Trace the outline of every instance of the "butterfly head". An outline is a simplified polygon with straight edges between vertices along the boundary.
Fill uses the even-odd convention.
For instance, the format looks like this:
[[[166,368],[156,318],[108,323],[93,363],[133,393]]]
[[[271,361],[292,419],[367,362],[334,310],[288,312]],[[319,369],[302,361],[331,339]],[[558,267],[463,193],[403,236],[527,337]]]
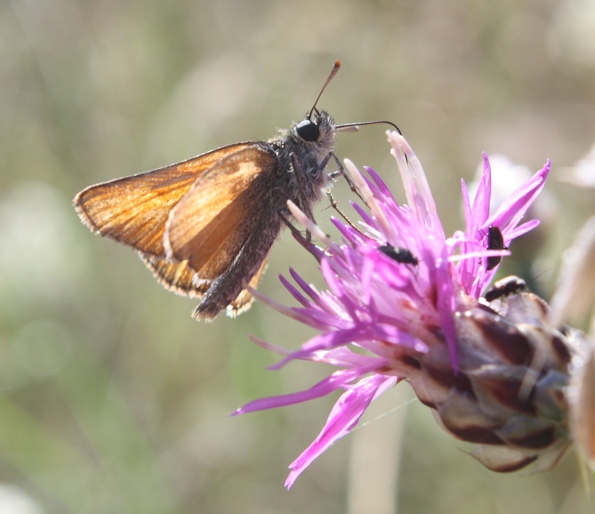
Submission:
[[[300,142],[308,143],[316,148],[321,153],[326,154],[334,147],[336,132],[335,123],[332,117],[325,111],[316,111],[311,116],[307,115],[304,120],[294,125],[292,131]]]

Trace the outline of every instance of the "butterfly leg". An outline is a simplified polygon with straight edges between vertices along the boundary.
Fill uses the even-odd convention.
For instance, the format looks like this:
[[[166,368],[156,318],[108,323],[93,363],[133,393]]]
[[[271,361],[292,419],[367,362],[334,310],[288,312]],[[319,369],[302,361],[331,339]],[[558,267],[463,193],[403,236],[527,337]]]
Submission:
[[[330,190],[326,190],[325,193],[331,204],[331,207],[334,208],[347,223],[349,225],[361,235],[367,237],[356,227],[342,210],[338,206]]]
[[[339,169],[336,171],[329,174],[329,178],[335,178],[341,176],[343,176],[348,184],[352,192],[367,206],[368,206],[367,202],[363,197],[355,184],[346,172],[342,164],[334,152],[329,152],[329,155],[327,157],[327,162],[332,157],[335,161]]]

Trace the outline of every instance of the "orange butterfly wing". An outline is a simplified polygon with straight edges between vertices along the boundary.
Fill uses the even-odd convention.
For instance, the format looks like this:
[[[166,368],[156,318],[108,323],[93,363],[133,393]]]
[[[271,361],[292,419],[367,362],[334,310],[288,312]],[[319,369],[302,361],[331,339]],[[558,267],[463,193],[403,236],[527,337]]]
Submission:
[[[256,144],[240,150],[224,158],[198,179],[185,196],[171,211],[166,227],[164,242],[167,257],[180,261],[188,261],[189,266],[195,270],[199,279],[211,281],[222,275],[229,268],[252,234],[251,228],[260,225],[260,220],[267,215],[264,196],[270,192],[270,175],[275,173],[278,163],[276,155]]]
[[[249,146],[255,143],[239,143],[214,150],[185,161],[148,172],[91,186],[79,193],[74,200],[74,205],[79,216],[85,225],[94,231],[128,245],[142,252],[157,256],[164,255],[163,236],[167,220],[171,210],[189,190],[198,177],[224,157]]]
[[[164,255],[156,256],[146,253],[138,252],[145,265],[151,270],[159,283],[168,290],[182,296],[187,296],[191,298],[201,298],[205,292],[209,289],[210,283],[203,282],[197,283],[195,270],[190,268],[187,261],[180,262],[167,259]]]
[[[168,260],[164,257],[158,257],[147,254],[138,253],[146,265],[153,273],[159,283],[168,290],[182,296],[187,296],[191,298],[200,298],[207,292],[211,285],[211,281],[202,281],[197,284],[196,273],[193,269],[189,267],[187,261],[179,262]],[[245,288],[231,304],[230,316],[235,316],[243,312],[248,309],[253,300],[252,296]],[[262,264],[259,270],[250,281],[249,285],[256,289],[267,266],[267,259],[265,259]]]
[[[230,145],[160,169],[91,186],[78,194],[73,201],[82,222],[94,231],[135,248],[146,265],[165,288],[181,295],[199,298],[208,290],[213,280],[223,273],[246,242],[251,232],[242,233],[242,225],[247,221],[246,208],[254,207],[261,198],[263,190],[257,191],[250,187],[261,172],[273,172],[277,164],[277,157],[253,142]],[[253,299],[248,290],[242,290],[228,308],[230,315],[239,314],[248,308]],[[249,283],[255,289],[266,267],[266,258]]]

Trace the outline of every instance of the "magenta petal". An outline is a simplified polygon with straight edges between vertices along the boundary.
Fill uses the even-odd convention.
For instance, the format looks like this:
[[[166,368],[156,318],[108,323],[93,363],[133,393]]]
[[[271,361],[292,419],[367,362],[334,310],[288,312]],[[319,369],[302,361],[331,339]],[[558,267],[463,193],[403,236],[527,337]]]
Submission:
[[[360,217],[358,229],[333,217],[332,222],[340,234],[340,244],[320,236],[327,246],[323,249],[316,247],[316,255],[326,286],[318,291],[291,269],[292,283],[282,277],[282,283],[301,306],[290,308],[270,300],[266,302],[278,311],[315,329],[317,333],[297,351],[289,352],[254,338],[256,343],[283,356],[280,362],[268,369],[278,369],[296,359],[324,363],[336,369],[329,377],[305,391],[257,400],[242,407],[235,414],[289,405],[320,397],[342,388],[346,390],[334,407],[323,430],[312,444],[293,464],[286,484],[289,488],[305,468],[334,442],[354,427],[371,401],[387,387],[397,382],[396,376],[412,379],[423,362],[437,361],[441,372],[459,374],[465,372],[466,338],[459,339],[455,319],[474,307],[496,273],[497,267],[487,271],[486,259],[495,252],[487,249],[489,225],[494,225],[501,230],[505,244],[536,226],[537,220],[518,225],[543,186],[550,166],[549,162],[524,185],[516,190],[490,218],[489,213],[492,187],[490,165],[487,155],[483,155],[483,175],[472,203],[465,184],[461,182],[466,227],[447,239],[438,216],[436,205],[421,165],[407,142],[395,133],[389,133],[389,139],[401,173],[408,203],[399,206],[385,184],[372,169],[363,175],[347,160],[346,167],[366,201],[366,207],[351,203]]]
[[[540,220],[532,220],[518,226],[514,229],[508,232],[505,237],[505,240],[512,240],[534,229],[540,224]]]
[[[383,392],[397,381],[398,377],[387,377],[380,375],[375,375],[364,379],[344,393],[335,404],[323,429],[319,435],[311,445],[289,466],[292,470],[285,483],[286,488],[290,488],[301,473],[315,459],[336,441],[348,433],[357,423],[373,399]]]
[[[302,295],[300,291],[296,288],[283,276],[279,274],[279,279],[283,285],[290,293],[295,299],[305,307],[310,307],[311,303],[306,297]]]
[[[383,197],[392,199],[394,202],[394,198],[390,190],[386,184],[382,179],[379,174],[375,172],[375,170],[370,167],[366,166],[364,168],[370,176],[378,190],[382,195]]]
[[[491,169],[489,160],[485,152],[483,155],[483,171],[482,178],[478,186],[477,192],[475,196],[472,208],[472,217],[471,228],[473,232],[486,221],[489,216],[491,193]]]
[[[492,189],[492,185],[491,181],[492,175],[490,161],[485,151],[482,155],[483,157],[483,172],[480,187],[481,192],[480,196],[476,197],[475,202],[481,202],[477,204],[477,209],[485,219],[489,216],[489,212]]]
[[[349,343],[353,341],[362,339],[362,327],[338,331],[327,332],[314,337],[302,346],[302,349],[293,353],[272,367],[270,369],[278,369],[282,367],[292,360],[300,360],[308,357],[312,353],[322,350],[329,350]]]
[[[291,405],[318,398],[325,396],[337,389],[346,385],[376,368],[379,364],[375,363],[370,369],[362,368],[341,370],[333,373],[330,376],[316,384],[307,390],[290,394],[264,398],[253,401],[236,410],[232,415],[246,414],[245,413]]]
[[[454,294],[450,274],[448,268],[450,265],[444,261],[444,264],[438,268],[437,273],[438,295],[438,309],[440,317],[442,330],[446,338],[448,345],[451,365],[455,373],[458,369],[458,360],[456,331],[454,321],[454,315],[455,309]]]
[[[373,219],[368,213],[365,209],[358,204],[353,202],[351,202],[351,204],[354,209],[366,224],[370,226],[374,226],[375,223],[374,223]]]
[[[518,224],[524,215],[543,188],[551,167],[551,161],[548,159],[542,170],[535,173],[528,182],[519,187],[500,207],[487,224],[503,227],[509,224],[515,225]]]
[[[310,285],[304,280],[301,277],[292,267],[289,270],[292,277],[296,282],[302,289],[313,301],[319,303],[320,295],[310,287]]]

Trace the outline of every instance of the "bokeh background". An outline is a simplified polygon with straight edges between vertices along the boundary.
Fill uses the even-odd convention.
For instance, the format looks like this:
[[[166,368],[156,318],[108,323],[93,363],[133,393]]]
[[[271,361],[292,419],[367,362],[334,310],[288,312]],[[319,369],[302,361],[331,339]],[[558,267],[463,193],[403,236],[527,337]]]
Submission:
[[[189,315],[196,302],[163,291],[131,250],[91,234],[78,220],[71,205],[73,195],[90,184],[159,167],[232,142],[267,138],[309,110],[335,58],[344,64],[319,104],[341,123],[386,118],[400,125],[425,167],[448,233],[461,227],[460,178],[472,180],[483,151],[511,159],[502,172],[536,170],[550,157],[554,168],[540,212],[544,220],[540,231],[515,243],[499,274],[521,273],[547,299],[552,292],[561,255],[576,231],[595,209],[593,190],[567,183],[595,141],[595,3],[591,0],[476,0],[277,1],[2,0],[0,12],[0,512],[14,514],[67,513],[393,513],[589,513],[574,452],[550,473],[501,475],[487,471],[436,426],[429,411],[411,398],[406,383],[388,392],[373,408],[360,428],[331,448],[304,473],[289,493],[282,487],[289,465],[319,432],[336,397],[275,411],[230,418],[229,413],[253,398],[305,389],[326,375],[328,369],[296,363],[278,372],[265,371],[277,358],[249,342],[247,332],[293,349],[312,334],[259,303],[234,321],[222,316],[211,324],[197,324]],[[389,155],[382,126],[339,136],[337,154],[376,169],[402,198],[396,168]],[[320,285],[315,263],[287,234],[277,243],[260,290],[280,301],[292,303],[276,277],[291,265],[309,280]],[[347,211],[350,192],[340,181],[334,191]],[[324,224],[332,212],[323,201],[315,216]]]

